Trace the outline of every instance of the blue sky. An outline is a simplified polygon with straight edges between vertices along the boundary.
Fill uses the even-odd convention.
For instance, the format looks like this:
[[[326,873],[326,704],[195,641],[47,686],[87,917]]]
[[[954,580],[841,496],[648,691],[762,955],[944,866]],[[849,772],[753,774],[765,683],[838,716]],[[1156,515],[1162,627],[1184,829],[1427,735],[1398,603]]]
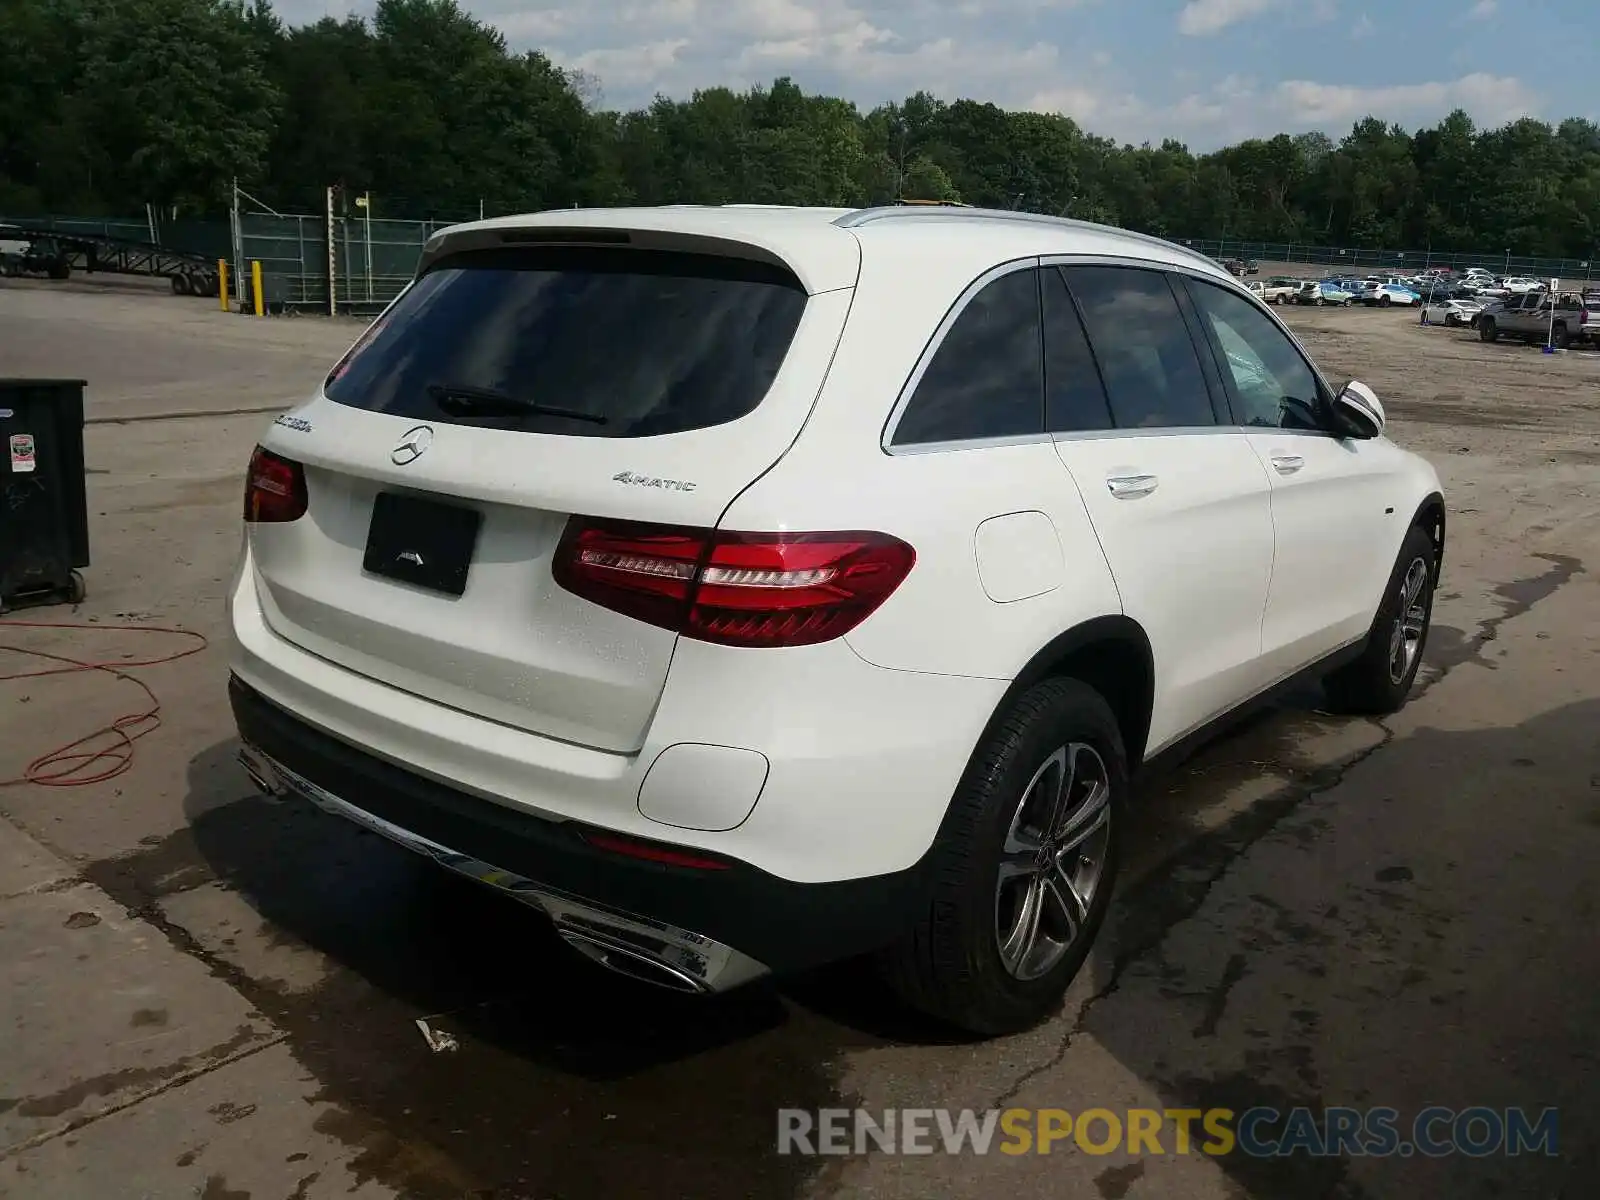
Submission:
[[[1068,113],[1091,131],[1129,142],[1177,137],[1199,151],[1264,133],[1322,130],[1337,138],[1368,113],[1415,128],[1462,106],[1482,125],[1497,125],[1520,115],[1600,117],[1600,40],[1594,3],[1575,0],[565,0],[461,0],[465,8],[501,29],[515,48],[535,47],[597,79],[605,107],[636,108],[658,93],[684,98],[697,88],[721,84],[742,87],[790,74],[804,89],[845,96],[865,108],[924,89],[948,99],[965,96],[1015,108]],[[292,23],[371,8],[358,0],[277,0],[279,14]]]

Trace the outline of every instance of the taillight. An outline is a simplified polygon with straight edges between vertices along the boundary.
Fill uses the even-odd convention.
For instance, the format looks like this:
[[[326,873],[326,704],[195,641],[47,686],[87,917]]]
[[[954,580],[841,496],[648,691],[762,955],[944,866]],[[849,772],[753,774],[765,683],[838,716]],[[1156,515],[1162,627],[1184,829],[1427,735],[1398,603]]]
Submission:
[[[251,523],[292,522],[304,515],[307,509],[307,493],[303,469],[300,463],[278,456],[257,445],[252,455],[247,474],[243,515],[244,520]]]
[[[916,562],[914,549],[899,539],[876,532],[755,533],[694,529],[575,518],[570,521],[556,553],[552,571],[559,586],[607,608],[702,641],[734,646],[767,647],[808,645],[835,639],[858,625],[892,594]]]
[[[729,862],[662,843],[629,838],[599,830],[585,830],[580,834],[586,842],[598,849],[643,861],[698,870],[727,870],[732,866]]]

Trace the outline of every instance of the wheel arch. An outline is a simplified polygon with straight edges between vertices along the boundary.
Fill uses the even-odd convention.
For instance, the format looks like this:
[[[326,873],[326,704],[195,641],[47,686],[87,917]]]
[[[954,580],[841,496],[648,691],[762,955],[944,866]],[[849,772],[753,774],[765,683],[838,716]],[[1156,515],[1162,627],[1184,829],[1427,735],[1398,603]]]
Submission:
[[[1144,758],[1154,697],[1154,660],[1148,636],[1138,623],[1122,613],[1091,618],[1059,634],[1038,650],[1018,671],[993,711],[973,752],[975,756],[1021,694],[1044,679],[1060,676],[1075,678],[1092,687],[1102,695],[1117,717],[1131,773],[1137,771]]]
[[[1434,584],[1436,588],[1442,572],[1447,518],[1442,492],[1434,491],[1423,498],[1415,511],[1410,525],[1422,528],[1428,532],[1433,541],[1435,549],[1433,569]]]

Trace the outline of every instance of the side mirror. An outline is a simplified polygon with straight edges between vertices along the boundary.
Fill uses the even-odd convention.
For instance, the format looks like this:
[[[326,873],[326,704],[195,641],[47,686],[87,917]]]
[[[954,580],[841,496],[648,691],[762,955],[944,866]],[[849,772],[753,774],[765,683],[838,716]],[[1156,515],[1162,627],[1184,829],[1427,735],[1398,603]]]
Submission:
[[[1358,381],[1351,381],[1344,386],[1335,397],[1334,409],[1342,431],[1348,436],[1360,439],[1371,439],[1382,435],[1386,422],[1384,410],[1372,388]]]

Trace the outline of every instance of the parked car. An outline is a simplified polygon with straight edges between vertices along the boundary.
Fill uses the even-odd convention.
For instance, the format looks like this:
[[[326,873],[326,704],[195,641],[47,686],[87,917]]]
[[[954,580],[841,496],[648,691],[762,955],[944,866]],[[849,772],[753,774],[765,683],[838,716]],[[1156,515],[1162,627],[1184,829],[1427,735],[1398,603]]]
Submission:
[[[4,227],[0,227],[0,275],[9,276],[21,274],[30,248],[30,242],[25,239],[7,236]]]
[[[1236,277],[1243,277],[1247,272],[1247,266],[1245,262],[1239,259],[1230,257],[1222,260],[1222,264],[1227,271],[1232,275]]]
[[[1418,293],[1394,283],[1378,283],[1370,286],[1358,297],[1362,303],[1370,306],[1389,307],[1393,305],[1413,305],[1418,303],[1420,299]]]
[[[1519,338],[1531,344],[1550,344],[1560,349],[1575,343],[1600,344],[1600,308],[1592,308],[1577,294],[1566,294],[1553,299],[1547,293],[1530,291],[1508,297],[1485,308],[1479,315],[1476,323],[1481,341],[1493,342],[1502,336]]]
[[[1440,298],[1427,300],[1423,305],[1420,319],[1431,324],[1440,324],[1448,326],[1469,326],[1474,324],[1483,307],[1478,301],[1466,299]]]
[[[1244,267],[1244,273],[1247,275],[1254,275],[1259,273],[1259,263],[1253,259],[1245,260]]]
[[[1303,284],[1295,299],[1296,304],[1321,306],[1334,305],[1349,306],[1354,303],[1355,293],[1346,289],[1342,286],[1329,281],[1313,281]]]
[[[1263,280],[1261,284],[1263,298],[1270,303],[1280,304],[1292,301],[1305,282],[1295,277],[1283,276],[1274,276]]]
[[[1145,235],[1011,212],[896,206],[856,211],[719,207],[568,210],[456,225],[429,241],[412,282],[303,404],[268,425],[247,469],[242,556],[229,589],[231,700],[250,774],[263,789],[322,807],[544,911],[566,943],[611,969],[685,991],[718,992],[762,976],[870,952],[908,1003],[981,1035],[1022,1029],[1056,1012],[1108,912],[1137,772],[1285,682],[1322,677],[1334,706],[1376,714],[1403,706],[1425,647],[1444,540],[1444,499],[1433,467],[1385,439],[1384,407],[1364,384],[1332,385],[1271,310],[1203,256]]]

